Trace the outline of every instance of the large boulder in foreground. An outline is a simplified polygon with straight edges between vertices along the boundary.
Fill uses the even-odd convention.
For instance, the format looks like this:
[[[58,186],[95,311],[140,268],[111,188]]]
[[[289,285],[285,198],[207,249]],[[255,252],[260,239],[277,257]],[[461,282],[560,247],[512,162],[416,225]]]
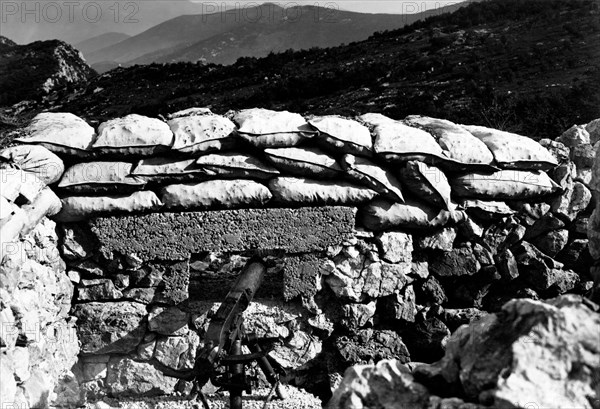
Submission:
[[[445,357],[433,365],[418,365],[412,374],[397,361],[381,361],[375,366],[357,366],[348,370],[342,384],[335,392],[329,407],[378,408],[398,407],[423,408],[436,407],[451,398],[442,399],[438,396],[453,397],[458,405],[447,407],[468,408],[523,408],[535,406],[541,408],[575,408],[600,409],[600,317],[598,306],[578,296],[567,295],[544,302],[522,299],[510,300],[499,313],[487,315],[469,325],[461,326],[448,341]]]

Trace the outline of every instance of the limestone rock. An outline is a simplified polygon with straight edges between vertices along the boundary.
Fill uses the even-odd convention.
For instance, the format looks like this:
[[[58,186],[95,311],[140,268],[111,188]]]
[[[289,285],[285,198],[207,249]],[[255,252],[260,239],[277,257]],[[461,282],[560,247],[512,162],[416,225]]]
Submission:
[[[420,360],[426,359],[430,361],[441,358],[443,354],[447,340],[450,335],[450,331],[443,321],[438,317],[433,316],[423,319],[419,318],[415,323],[408,326],[401,333],[404,342],[411,352],[413,359]]]
[[[83,279],[78,288],[78,301],[101,301],[118,299],[122,297],[122,293],[115,288],[112,280],[108,279]]]
[[[409,370],[398,361],[383,360],[375,365],[360,365],[349,368],[345,373],[343,381],[334,393],[328,404],[327,409],[366,408],[400,408],[423,409],[428,408],[429,394],[426,388],[415,381]]]
[[[567,247],[558,255],[558,260],[563,263],[566,267],[582,273],[589,273],[589,267],[594,263],[589,252],[589,239],[576,239],[567,245]]]
[[[592,199],[591,191],[581,182],[574,182],[570,185],[569,185],[563,194],[552,201],[551,206],[554,213],[561,215],[572,221],[577,217],[578,213],[585,210],[589,205]]]
[[[441,255],[430,258],[429,263],[430,271],[441,277],[472,275],[478,272],[481,266],[477,259],[473,253],[473,249],[469,246],[465,245],[454,249],[449,252],[445,252]]]
[[[189,315],[185,312],[176,307],[169,307],[167,308],[156,306],[152,308],[148,317],[148,328],[149,330],[160,334],[173,336],[186,334],[188,331],[188,327]]]
[[[365,304],[354,303],[350,304],[345,304],[343,307],[344,317],[342,322],[344,326],[351,330],[355,330],[364,327],[367,323],[371,321],[375,313],[376,308],[376,304],[375,300]]]
[[[590,142],[593,146],[594,145],[599,141],[600,141],[600,119],[596,119],[587,124],[585,128],[586,130],[590,135]]]
[[[380,299],[387,317],[414,323],[417,312],[415,299],[416,299],[415,291],[412,286],[407,286],[402,293],[396,294]]]
[[[418,244],[421,249],[439,250],[448,252],[452,250],[455,238],[456,240],[457,233],[455,229],[448,227],[450,228],[445,228],[431,235],[423,237],[419,239]]]
[[[590,144],[590,135],[584,126],[580,125],[574,125],[563,133],[557,140],[557,141],[562,143],[566,146],[570,148],[576,147],[580,145],[586,144]]]
[[[568,161],[569,159],[570,150],[564,143],[545,138],[547,139],[541,139],[539,142],[542,146],[549,150],[551,154],[555,157],[558,162],[561,163]]]
[[[412,236],[408,234],[399,232],[383,232],[385,233],[380,233],[375,237],[382,250],[382,258],[390,263],[411,262],[412,258],[413,245]]]
[[[551,257],[555,257],[566,245],[568,243],[569,235],[569,231],[565,229],[561,229],[559,230],[554,230],[546,233],[533,239],[531,242],[533,244],[540,250],[545,254]]]
[[[512,252],[508,248],[494,256],[495,264],[501,277],[506,281],[511,281],[519,276],[519,271],[517,262]]]
[[[533,402],[540,407],[566,407],[597,408],[599,393],[597,386],[598,364],[600,357],[600,348],[598,342],[598,329],[600,325],[600,315],[592,310],[580,297],[568,295],[543,302],[528,300],[513,300],[504,305],[501,312],[486,316],[470,325],[459,328],[449,340],[444,358],[431,366],[420,366],[415,369],[422,382],[433,381],[432,374],[447,385],[459,385],[469,400],[495,407],[515,407],[515,402]]]
[[[413,262],[411,266],[410,275],[420,278],[425,279],[430,276],[429,275],[429,266],[427,261],[415,261],[417,262]]]
[[[431,303],[439,305],[445,303],[448,299],[445,293],[444,289],[438,280],[433,276],[429,276],[422,285],[417,287],[416,294],[419,305],[425,305]]]
[[[107,386],[110,394],[114,397],[130,397],[153,396],[172,393],[177,382],[177,379],[166,376],[152,365],[148,363],[137,362],[125,357],[112,357],[108,364]]]
[[[162,364],[175,370],[192,369],[194,365],[196,354],[196,350],[200,344],[200,340],[197,334],[193,331],[189,331],[185,336],[161,337],[157,338],[154,354],[155,359]]]
[[[22,392],[30,407],[35,408],[45,408],[49,407],[49,401],[50,393],[52,388],[51,384],[52,380],[40,369],[36,369],[32,373],[28,380],[21,384]]]
[[[460,309],[445,309],[442,315],[442,319],[451,331],[455,330],[462,325],[468,324],[472,322],[476,321],[487,315],[486,312],[476,308],[462,308]]]
[[[88,278],[95,278],[102,277],[105,275],[103,270],[97,263],[93,261],[88,259],[75,264],[71,264],[70,266],[81,273]]]
[[[572,149],[570,155],[571,159],[578,169],[592,169],[594,162],[594,154],[595,154],[593,146],[590,144],[583,144],[585,145],[580,145]]]
[[[409,352],[398,333],[390,330],[382,330],[364,329],[356,332],[352,335],[346,336],[339,336],[335,341],[335,346],[346,364],[351,365],[370,363],[377,362],[383,359],[398,359],[400,362],[405,363],[410,361],[410,356]]]
[[[73,307],[73,315],[78,319],[78,334],[82,344],[82,352],[90,354],[125,353],[132,352],[142,339],[146,330],[146,309],[144,305],[132,302],[111,302],[105,303],[92,302],[83,304],[78,304]]]
[[[5,405],[12,404],[15,400],[15,396],[17,392],[17,385],[15,380],[11,369],[3,353],[0,360],[0,378],[3,382],[0,382],[0,404]]]
[[[71,260],[75,260],[89,258],[97,250],[99,245],[91,233],[79,224],[60,224],[61,252],[66,259]]]

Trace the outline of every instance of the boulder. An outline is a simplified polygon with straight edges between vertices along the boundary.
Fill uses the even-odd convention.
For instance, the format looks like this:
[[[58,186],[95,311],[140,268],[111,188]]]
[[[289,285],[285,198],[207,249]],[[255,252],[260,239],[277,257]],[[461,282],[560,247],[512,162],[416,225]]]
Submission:
[[[410,355],[400,336],[395,331],[385,330],[364,329],[355,332],[353,335],[345,336],[339,336],[335,341],[335,346],[343,359],[346,365],[353,365],[377,362],[383,359],[396,359],[403,363],[410,362]]]
[[[570,157],[577,169],[592,169],[594,162],[595,152],[592,144],[584,144],[576,147],[571,150]]]
[[[133,302],[111,302],[105,303],[92,302],[83,304],[78,304],[73,307],[72,315],[77,317],[77,331],[82,344],[81,351],[87,354],[127,353],[133,351],[142,339],[146,330],[146,309],[144,305]]]
[[[112,280],[108,279],[84,279],[79,283],[77,301],[93,301],[114,300],[122,297],[122,293],[115,288]]]
[[[570,148],[576,147],[583,144],[590,144],[590,135],[585,126],[579,125],[574,125],[563,133],[557,140],[557,141],[562,143],[566,146]]]
[[[415,368],[415,374],[422,383],[440,388],[452,387],[464,391],[465,399],[494,407],[527,407],[526,402],[535,402],[536,407],[569,408],[574,407],[597,408],[599,395],[597,380],[600,355],[598,340],[598,331],[600,319],[596,306],[576,296],[568,295],[544,302],[522,299],[509,301],[499,313],[487,315],[469,325],[459,328],[449,340],[444,358],[431,366],[423,365]]]
[[[408,234],[399,232],[385,232],[377,234],[376,241],[381,249],[382,258],[390,263],[411,262],[412,260],[413,243],[412,236]]]
[[[570,154],[570,150],[564,143],[550,139],[545,138],[540,140],[539,144],[546,148],[554,157],[559,163],[563,163],[568,161]]]
[[[108,366],[107,384],[109,393],[114,397],[132,397],[153,396],[173,393],[175,385],[178,380],[165,375],[159,370],[149,363],[136,362],[129,358],[115,356],[109,361]]]
[[[328,409],[365,408],[401,408],[424,409],[429,407],[429,394],[426,388],[415,381],[409,370],[399,361],[384,360],[374,365],[360,365],[349,368],[345,373],[343,381],[334,393],[327,406]]]
[[[342,322],[344,326],[351,330],[355,330],[364,327],[367,323],[371,322],[376,310],[376,301],[372,301],[366,304],[355,303],[343,305],[343,312],[344,316]]]
[[[188,322],[190,318],[188,313],[185,312],[176,307],[169,307],[167,308],[156,306],[153,307],[148,316],[148,328],[149,330],[160,334],[172,336],[185,335],[188,331]]]
[[[452,251],[453,245],[457,235],[456,229],[452,228],[445,228],[431,235],[426,236],[419,238],[418,243],[419,247],[424,250],[430,249],[431,250],[439,250],[448,252]]]
[[[156,344],[154,352],[154,357],[157,361],[166,366],[175,370],[193,369],[196,356],[196,351],[200,343],[200,339],[195,331],[189,331],[186,336],[164,337],[160,337],[156,340]]]
[[[414,322],[416,317],[417,312],[415,299],[416,297],[413,286],[407,286],[402,293],[398,293],[381,299],[382,308],[388,318],[400,320],[408,322]]]
[[[446,252],[439,256],[431,257],[429,260],[429,267],[431,272],[441,277],[472,275],[478,272],[481,266],[473,252],[473,250],[470,245],[466,245],[452,249],[452,251]]]
[[[551,257],[554,257],[567,245],[569,237],[569,231],[565,229],[561,229],[557,230],[554,230],[537,237],[530,242],[545,254]]]
[[[422,285],[416,287],[416,294],[417,300],[420,305],[426,305],[431,303],[439,305],[445,303],[448,299],[445,293],[444,289],[438,280],[433,276],[429,276]]]
[[[599,141],[600,141],[600,119],[595,119],[586,125],[585,129],[590,135],[590,142],[593,146],[594,145]]]
[[[575,220],[579,212],[584,211],[589,205],[592,199],[591,191],[582,183],[577,181],[568,185],[566,189],[561,196],[556,197],[551,203],[551,208],[554,213],[571,221]]]

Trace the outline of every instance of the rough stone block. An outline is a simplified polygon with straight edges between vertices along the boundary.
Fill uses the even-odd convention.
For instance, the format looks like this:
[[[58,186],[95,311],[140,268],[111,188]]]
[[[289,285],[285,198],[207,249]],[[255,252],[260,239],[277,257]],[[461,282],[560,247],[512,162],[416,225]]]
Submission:
[[[118,252],[124,255],[134,253],[143,260],[183,260],[188,258],[190,254],[211,251],[234,252],[264,250],[280,250],[290,253],[302,253],[326,250],[328,246],[339,244],[353,235],[356,209],[347,207],[323,207],[321,208],[275,209],[256,209],[174,213],[156,213],[145,215],[97,218],[90,221],[91,229],[105,253]]]

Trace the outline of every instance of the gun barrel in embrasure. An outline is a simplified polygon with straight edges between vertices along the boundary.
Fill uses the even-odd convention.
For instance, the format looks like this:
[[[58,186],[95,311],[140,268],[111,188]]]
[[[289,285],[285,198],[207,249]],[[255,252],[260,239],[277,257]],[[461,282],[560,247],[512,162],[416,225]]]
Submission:
[[[227,297],[239,292],[245,292],[248,297],[248,302],[251,301],[260,287],[264,278],[266,271],[266,266],[264,262],[257,258],[250,260],[236,281]]]

